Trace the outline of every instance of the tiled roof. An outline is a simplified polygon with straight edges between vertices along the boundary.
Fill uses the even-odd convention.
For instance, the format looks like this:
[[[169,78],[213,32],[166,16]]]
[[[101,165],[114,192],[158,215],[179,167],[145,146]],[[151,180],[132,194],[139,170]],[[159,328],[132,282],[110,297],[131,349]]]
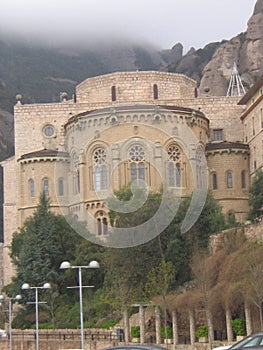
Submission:
[[[68,153],[66,152],[62,152],[57,150],[43,149],[41,150],[39,150],[22,155],[20,159],[38,158],[43,157],[68,157]]]
[[[233,142],[224,141],[220,142],[208,143],[206,146],[206,151],[220,149],[248,149],[249,151],[249,146],[246,144],[239,142]]]

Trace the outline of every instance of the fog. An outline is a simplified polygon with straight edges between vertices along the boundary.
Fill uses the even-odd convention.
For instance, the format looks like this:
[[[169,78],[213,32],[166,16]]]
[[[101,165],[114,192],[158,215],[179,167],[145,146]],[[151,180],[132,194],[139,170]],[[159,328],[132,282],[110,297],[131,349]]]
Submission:
[[[248,0],[236,0],[232,1],[226,0],[164,0],[160,1],[150,0],[50,0],[45,1],[33,0],[1,0],[0,27],[2,37],[6,35],[18,36],[22,39],[53,45],[84,45],[98,42],[125,41],[147,42],[161,48],[171,48],[176,42],[181,42],[186,50],[192,47],[199,48],[210,42],[228,39],[247,29],[246,24],[253,11],[256,1]]]

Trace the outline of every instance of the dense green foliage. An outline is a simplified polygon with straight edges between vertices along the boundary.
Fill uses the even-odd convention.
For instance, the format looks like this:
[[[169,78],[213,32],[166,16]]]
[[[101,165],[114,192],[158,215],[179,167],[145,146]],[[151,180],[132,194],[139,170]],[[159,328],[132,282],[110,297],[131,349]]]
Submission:
[[[243,336],[246,335],[246,324],[244,319],[237,318],[239,319],[233,319],[231,322],[233,329],[234,333],[237,335]]]
[[[208,337],[208,326],[206,325],[201,325],[195,333],[195,334],[197,338]]]
[[[252,222],[256,222],[262,218],[263,216],[263,171],[259,169],[256,173],[255,177],[253,178],[249,193],[249,203],[251,208],[248,215],[248,219],[252,221]]]
[[[105,248],[94,244],[82,238],[76,234],[69,223],[73,218],[66,219],[60,215],[56,215],[49,210],[49,200],[42,194],[38,207],[33,216],[26,220],[25,224],[14,236],[12,243],[12,258],[17,270],[17,275],[5,290],[10,296],[20,292],[21,285],[26,282],[34,286],[40,286],[49,281],[52,285],[52,291],[41,291],[40,297],[47,300],[47,304],[41,307],[39,320],[43,327],[79,327],[79,302],[77,289],[69,289],[65,287],[78,285],[78,277],[75,270],[59,270],[61,261],[69,260],[73,265],[88,265],[89,261],[96,260],[100,262],[101,268],[95,271],[89,270],[83,270],[82,277],[84,283],[92,283],[96,288],[83,290],[84,317],[85,327],[119,320],[122,306],[141,301],[148,301],[156,295],[161,295],[165,304],[165,297],[167,293],[190,279],[190,262],[192,253],[196,247],[206,248],[210,234],[225,227],[224,218],[216,201],[209,194],[202,214],[199,219],[189,232],[183,235],[179,229],[190,202],[190,198],[183,199],[177,214],[172,222],[163,233],[154,239],[143,245],[122,249]],[[153,212],[157,209],[163,193],[149,193],[148,198],[142,208],[133,213],[125,214],[110,213],[111,219],[116,225],[134,225],[143,222],[152,216]],[[24,309],[19,312],[14,322],[15,327],[27,327],[34,326],[34,307],[24,303],[35,298],[32,291],[23,291],[23,298]],[[126,188],[116,192],[120,199],[127,200],[131,197],[130,189]]]

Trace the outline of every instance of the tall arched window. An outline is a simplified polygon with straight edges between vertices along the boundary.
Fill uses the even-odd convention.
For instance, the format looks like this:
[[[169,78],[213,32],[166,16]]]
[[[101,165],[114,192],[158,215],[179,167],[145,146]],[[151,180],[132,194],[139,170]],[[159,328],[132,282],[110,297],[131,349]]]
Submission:
[[[64,182],[63,178],[59,178],[58,183],[58,194],[59,196],[63,196],[64,194]]]
[[[49,182],[48,178],[44,178],[43,181],[43,189],[45,196],[48,196],[49,194]]]
[[[34,181],[35,180],[31,179],[29,181],[29,189],[30,197],[34,197],[35,195],[35,190]]]
[[[111,95],[112,101],[116,101],[116,86],[112,86],[111,89]]]
[[[232,171],[227,171],[226,175],[227,187],[228,188],[233,188],[233,176]]]
[[[243,189],[246,188],[246,172],[243,170],[241,173],[241,186]]]
[[[145,151],[142,145],[138,144],[135,144],[130,147],[128,155],[129,156],[130,170],[130,177],[132,182],[135,181],[139,184],[140,184],[140,180],[145,181]]]
[[[153,91],[154,99],[157,100],[158,98],[158,86],[159,85],[155,84],[153,86]]]
[[[93,153],[93,158],[94,178],[94,186],[95,190],[106,190],[108,186],[107,164],[107,160],[105,148],[99,147]]]
[[[181,151],[179,147],[176,143],[173,143],[168,146],[167,150],[168,162],[168,186],[171,187],[181,187],[181,160],[182,162],[181,155]]]
[[[214,171],[214,173],[212,173],[212,186],[213,190],[219,189],[218,188],[217,179],[217,175]]]
[[[107,235],[108,233],[108,220],[105,213],[102,211],[101,211],[96,214],[97,230],[97,234],[100,235]]]

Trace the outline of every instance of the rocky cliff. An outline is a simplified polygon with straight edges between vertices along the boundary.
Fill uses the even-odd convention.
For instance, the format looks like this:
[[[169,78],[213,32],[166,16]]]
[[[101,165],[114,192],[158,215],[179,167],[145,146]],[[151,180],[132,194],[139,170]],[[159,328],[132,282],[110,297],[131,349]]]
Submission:
[[[231,74],[234,62],[236,62],[240,76],[245,88],[249,88],[263,73],[263,0],[257,0],[254,11],[247,24],[247,31],[238,35],[230,40],[223,43],[216,49],[211,59],[204,68],[200,82],[200,92],[209,95],[225,95]]]

